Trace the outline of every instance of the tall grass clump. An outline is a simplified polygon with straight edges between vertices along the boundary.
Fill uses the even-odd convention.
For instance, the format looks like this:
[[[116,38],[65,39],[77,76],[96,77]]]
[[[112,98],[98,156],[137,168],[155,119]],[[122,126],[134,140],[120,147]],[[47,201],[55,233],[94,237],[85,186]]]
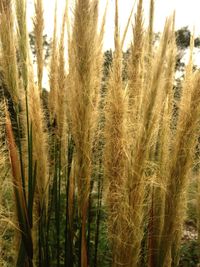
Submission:
[[[62,15],[62,25],[58,26],[57,2],[55,6],[54,27],[50,50],[50,58],[47,62],[50,92],[45,92],[42,85],[44,79],[43,74],[46,67],[44,63],[44,6],[42,0],[35,0],[33,24],[35,43],[36,62],[34,62],[28,39],[27,22],[27,1],[23,0],[8,1],[0,0],[0,170],[0,265],[5,266],[27,267],[38,266],[99,267],[104,266],[121,267],[179,267],[181,241],[186,215],[188,186],[194,174],[194,165],[197,158],[197,148],[199,133],[200,97],[200,75],[198,70],[194,70],[193,58],[194,34],[190,41],[190,57],[181,82],[181,87],[177,89],[176,76],[176,60],[177,51],[175,35],[175,14],[167,18],[161,37],[156,41],[154,37],[154,0],[150,0],[149,25],[145,28],[144,7],[144,0],[138,0],[136,9],[131,10],[124,32],[120,35],[120,23],[118,7],[118,0],[115,0],[114,38],[114,51],[108,52],[110,62],[104,62],[103,51],[103,42],[108,2],[101,21],[99,21],[99,0],[75,0],[71,14],[68,0]],[[132,39],[129,48],[125,54],[123,50],[130,23],[132,28]],[[180,98],[175,97],[178,89]],[[37,67],[37,71],[34,73],[34,63]]]
[[[87,256],[86,237],[86,231],[87,215],[92,167],[92,150],[94,139],[94,135],[96,127],[98,102],[100,88],[101,74],[101,68],[98,67],[101,65],[101,58],[102,36],[98,34],[98,1],[80,0],[75,3],[73,32],[69,44],[69,75],[68,106],[70,114],[70,125],[75,146],[75,151],[76,179],[78,194],[78,218],[80,226],[81,258],[81,267],[87,266],[88,262]]]
[[[38,106],[35,111],[32,110],[32,106],[29,102],[29,94],[31,90],[27,93],[30,85],[28,71],[29,66],[28,61],[28,50],[26,24],[26,13],[25,2],[16,1],[17,22],[17,26],[18,35],[15,35],[11,2],[5,2],[1,1],[2,22],[2,26],[1,39],[4,57],[2,62],[6,63],[9,57],[9,63],[3,66],[3,77],[6,88],[11,98],[9,104],[9,111],[13,110],[12,117],[10,121],[10,116],[7,111],[6,120],[6,131],[12,171],[15,196],[16,210],[18,221],[21,238],[16,264],[21,267],[24,262],[29,266],[33,266],[33,243],[31,231],[33,224],[33,206],[35,189],[37,184],[37,192],[42,191],[42,195],[46,189],[46,185],[38,185],[45,177],[46,172],[44,171],[45,165],[44,157],[46,153],[43,151],[37,155],[37,146],[39,149],[43,147],[37,144],[42,135],[35,137],[35,134],[39,133],[38,130],[42,128],[38,124],[41,120],[35,117],[41,108]],[[18,48],[20,53],[20,73],[18,69],[17,55],[16,52]],[[38,171],[36,161],[42,156],[43,157],[40,161]],[[40,208],[44,199],[44,195],[40,196]],[[36,182],[36,173],[42,175]],[[19,40],[19,47],[15,43],[15,39]],[[34,118],[32,117],[33,113],[29,112],[29,107],[34,113]],[[34,105],[37,105],[37,99],[34,99]],[[37,125],[31,122],[37,120]],[[22,10],[18,9],[21,3]],[[37,209],[37,216],[39,211]],[[11,107],[13,104],[13,109]]]
[[[125,185],[127,176],[126,175],[126,161],[127,157],[126,152],[126,119],[125,115],[127,106],[122,79],[122,50],[119,32],[118,3],[118,1],[115,1],[116,6],[115,13],[115,34],[114,38],[115,48],[112,67],[108,83],[108,90],[106,100],[106,112],[105,117],[106,121],[105,128],[105,140],[106,142],[105,147],[104,160],[106,183],[108,187],[107,199],[108,207],[108,225],[112,254],[112,266],[119,266],[123,265],[126,266],[127,257],[126,252],[126,244],[123,243],[126,229],[125,215],[126,204]]]
[[[5,103],[1,102],[0,107],[1,114],[0,119],[0,126],[1,132],[0,136],[1,142],[0,149],[1,153],[0,164],[0,181],[1,185],[0,190],[0,258],[1,258],[0,262],[1,266],[6,266],[8,262],[14,265],[15,254],[15,250],[12,243],[18,244],[18,238],[15,234],[16,220],[16,215],[14,212],[13,193],[11,169],[9,162],[8,147],[6,142],[5,144],[5,134],[6,136],[5,125],[6,121],[5,114]],[[8,249],[10,252],[9,254],[5,253]]]
[[[162,230],[163,224],[165,217],[164,213],[165,201],[166,188],[167,180],[166,174],[168,170],[168,162],[170,141],[173,137],[171,129],[173,124],[171,122],[172,118],[173,104],[174,100],[173,95],[173,84],[175,64],[175,60],[176,52],[174,34],[172,24],[172,30],[169,37],[170,41],[167,49],[166,60],[166,65],[162,77],[162,85],[161,104],[158,115],[158,128],[156,132],[156,141],[153,145],[150,154],[150,158],[154,160],[156,164],[156,173],[154,170],[154,181],[152,185],[152,190],[150,196],[151,202],[149,212],[149,234],[148,232],[149,240],[149,262],[150,266],[156,266],[156,263]]]
[[[19,266],[25,262],[28,266],[33,266],[33,243],[31,233],[31,226],[29,220],[27,206],[21,177],[20,168],[20,161],[18,155],[17,148],[15,142],[10,119],[8,113],[6,116],[6,133],[8,144],[8,149],[9,153],[12,172],[13,178],[13,182],[15,198],[16,206],[16,210],[19,226],[19,228],[21,232],[21,244],[16,265]]]
[[[14,32],[14,26],[12,8],[11,1],[1,1],[0,3],[1,21],[1,29],[0,33],[1,37],[2,51],[2,70],[4,77],[4,82],[7,86],[8,91],[11,97],[12,97],[12,101],[16,104],[18,104],[19,96],[18,72],[17,67],[16,53],[15,40],[16,36]]]
[[[160,262],[163,266],[167,262],[169,262],[173,251],[172,243],[176,241],[173,238],[179,230],[181,224],[183,226],[184,210],[183,203],[185,203],[185,195],[191,168],[192,166],[192,159],[196,141],[196,134],[198,134],[198,114],[199,110],[198,99],[198,73],[193,73],[192,68],[192,61],[191,58],[186,69],[186,75],[182,93],[177,127],[175,139],[173,146],[174,146],[173,156],[171,160],[169,160],[168,178],[165,205],[165,220],[163,228],[163,235],[161,238],[160,251],[162,247]],[[182,210],[181,214],[178,213]]]

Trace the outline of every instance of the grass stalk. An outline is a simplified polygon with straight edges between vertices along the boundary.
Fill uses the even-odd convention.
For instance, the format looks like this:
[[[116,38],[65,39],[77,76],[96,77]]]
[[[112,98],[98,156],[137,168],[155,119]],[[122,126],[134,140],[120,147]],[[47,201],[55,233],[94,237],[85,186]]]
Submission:
[[[44,25],[43,6],[43,1],[41,0],[35,0],[34,5],[35,3],[35,17],[33,21],[34,25],[34,30],[36,46],[37,67],[38,85],[38,87],[41,95],[42,92],[42,88],[43,72],[44,64],[43,45],[43,35]]]
[[[183,224],[184,214],[179,215],[179,211],[182,210],[182,206],[184,202],[185,195],[184,193],[188,183],[188,177],[191,164],[192,160],[192,155],[196,140],[196,133],[198,120],[197,118],[199,110],[198,100],[198,87],[199,79],[198,74],[192,74],[192,65],[191,58],[187,68],[185,82],[183,89],[178,122],[176,134],[176,138],[173,157],[170,163],[169,174],[169,178],[167,188],[167,192],[171,193],[166,195],[165,210],[165,220],[163,228],[163,232],[160,247],[160,257],[159,266],[164,266],[165,262],[168,262],[170,256],[173,243],[173,237],[180,226],[180,224]]]
[[[81,235],[82,235],[81,242],[81,266],[86,267],[88,263],[87,255],[86,230],[87,215],[90,186],[92,155],[92,145],[94,137],[96,122],[98,99],[101,77],[101,69],[99,65],[99,60],[101,57],[101,45],[97,33],[98,1],[88,1],[78,0],[75,5],[75,12],[74,23],[71,43],[69,45],[69,75],[70,79],[69,94],[69,106],[71,126],[77,157],[77,184],[79,200],[78,201],[78,207],[82,226]],[[96,61],[92,60],[96,57]]]
[[[108,211],[108,226],[109,234],[112,250],[112,266],[114,267],[123,265],[126,266],[127,258],[126,252],[127,248],[123,235],[126,228],[125,216],[124,211],[126,208],[125,196],[126,170],[126,146],[125,142],[126,138],[126,127],[125,122],[126,106],[126,102],[123,90],[122,77],[122,53],[119,33],[118,14],[118,1],[115,1],[115,35],[114,37],[115,49],[113,61],[113,66],[111,72],[108,86],[108,90],[106,102],[106,110],[105,115],[106,119],[105,130],[105,140],[104,163],[105,175],[108,186],[108,192],[107,201],[109,210]]]
[[[1,21],[0,34],[1,41],[2,47],[2,53],[3,75],[4,81],[7,86],[7,90],[8,90],[13,102],[16,106],[17,105],[19,101],[19,89],[18,82],[19,78],[18,74],[17,65],[16,53],[15,40],[13,20],[13,15],[11,1],[9,0],[7,1],[1,1],[0,4]]]
[[[162,92],[161,106],[159,122],[159,129],[157,135],[157,143],[155,143],[155,149],[153,149],[153,154],[150,155],[151,159],[158,164],[156,183],[153,187],[152,197],[153,201],[152,212],[150,220],[152,221],[152,225],[151,234],[149,233],[152,243],[152,247],[149,247],[149,253],[151,259],[152,265],[149,266],[157,266],[157,260],[164,219],[165,196],[166,184],[167,186],[166,172],[168,168],[168,159],[170,151],[170,135],[172,137],[172,133],[170,127],[171,120],[172,116],[172,108],[174,100],[173,95],[173,84],[175,69],[175,41],[174,32],[172,28],[172,35],[170,39],[171,41],[168,48],[166,63],[166,69],[164,73],[164,79],[162,82],[163,87]]]
[[[98,197],[97,207],[96,218],[96,224],[95,237],[95,241],[94,258],[94,267],[97,267],[98,261],[98,252],[99,246],[100,228],[101,212],[102,206],[102,202],[103,188],[102,173],[102,163],[100,159],[99,166],[98,184],[98,193],[97,191]]]
[[[20,60],[19,66],[22,74],[23,83],[25,91],[27,90],[28,84],[28,50],[27,52],[28,42],[27,26],[26,19],[27,19],[26,14],[26,1],[24,0],[16,0],[15,3],[16,12],[18,27],[18,44],[20,56],[19,58]]]
[[[70,196],[71,178],[72,163],[73,157],[73,150],[74,150],[72,137],[70,135],[68,138],[68,158],[67,156],[68,161],[68,165],[66,179],[67,179],[66,184],[66,209],[65,228],[65,266],[73,267],[74,262],[73,249],[73,224],[72,226],[73,217],[70,213],[70,206],[72,206],[72,204],[70,200]],[[72,218],[70,218],[70,214],[71,215]]]
[[[57,5],[55,6],[54,15],[54,30],[52,44],[52,51],[51,56],[49,82],[50,86],[49,99],[48,103],[49,105],[50,119],[51,123],[53,123],[56,117],[58,101],[58,60],[57,41]]]
[[[18,258],[17,262],[18,266],[21,266],[27,261],[30,267],[34,265],[32,265],[33,253],[33,246],[31,234],[31,229],[30,224],[28,218],[28,211],[23,192],[23,188],[21,179],[20,168],[20,164],[17,150],[16,145],[14,139],[11,123],[8,113],[7,112],[6,119],[6,132],[7,138],[10,157],[10,159],[12,170],[14,189],[15,196],[16,200],[16,207],[19,226],[19,227],[21,231],[21,237],[23,249],[23,253],[24,257],[20,258]],[[20,256],[20,252],[19,255],[17,256]]]

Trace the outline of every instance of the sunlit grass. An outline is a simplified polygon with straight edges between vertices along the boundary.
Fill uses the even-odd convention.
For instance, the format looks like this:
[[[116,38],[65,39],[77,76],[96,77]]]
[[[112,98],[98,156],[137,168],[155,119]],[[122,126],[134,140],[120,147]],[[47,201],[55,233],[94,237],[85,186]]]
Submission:
[[[61,31],[57,27],[57,10],[55,6],[54,31],[51,47],[51,57],[48,63],[50,92],[44,102],[42,83],[45,64],[43,46],[44,8],[42,0],[35,0],[34,28],[37,72],[35,76],[28,38],[25,0],[6,1],[0,0],[0,32],[1,52],[0,56],[1,84],[0,123],[0,236],[0,265],[21,267],[40,266],[53,266],[86,267],[90,266],[163,267],[178,266],[182,232],[187,211],[187,193],[192,176],[196,175],[195,193],[192,197],[199,204],[198,153],[199,120],[200,114],[200,75],[198,70],[193,71],[193,57],[194,35],[190,41],[190,56],[180,88],[175,88],[176,59],[177,51],[174,26],[175,15],[167,19],[160,39],[155,46],[153,29],[154,15],[154,0],[150,1],[149,26],[144,28],[143,1],[138,1],[132,28],[133,37],[126,59],[123,58],[123,46],[132,15],[131,10],[124,33],[120,33],[120,23],[118,13],[118,0],[115,1],[115,29],[113,38],[115,46],[108,69],[104,69],[103,39],[106,19],[106,9],[101,22],[99,18],[99,0],[77,0],[74,6],[73,21],[68,16],[68,3],[63,16]],[[192,210],[194,222],[199,230],[199,208]],[[175,98],[175,90],[180,90],[180,99]],[[173,112],[176,105],[178,113]]]

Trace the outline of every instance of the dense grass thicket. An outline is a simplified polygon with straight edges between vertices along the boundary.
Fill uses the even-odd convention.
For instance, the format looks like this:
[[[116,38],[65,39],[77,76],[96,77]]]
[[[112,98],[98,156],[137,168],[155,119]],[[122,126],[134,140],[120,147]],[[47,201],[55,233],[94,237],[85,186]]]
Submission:
[[[73,19],[69,15],[68,2],[63,17],[61,32],[57,27],[57,12],[55,6],[54,29],[48,70],[50,90],[46,99],[42,88],[45,59],[43,40],[44,21],[42,0],[35,0],[34,30],[37,73],[34,73],[33,58],[28,39],[26,11],[26,0],[0,0],[0,179],[0,266],[15,267],[77,267],[158,267],[195,266],[192,260],[184,266],[184,262],[194,254],[196,264],[200,261],[200,192],[199,169],[200,103],[200,72],[193,69],[193,59],[194,35],[190,39],[190,55],[181,84],[177,89],[175,80],[177,53],[175,33],[175,16],[167,17],[161,38],[155,45],[153,28],[154,14],[154,0],[150,0],[149,26],[144,29],[143,0],[138,0],[136,10],[131,11],[124,32],[119,32],[118,0],[115,0],[115,11],[114,50],[111,64],[106,68],[102,49],[106,16],[106,9],[101,21],[98,15],[99,0],[76,0],[73,7]],[[188,213],[197,234],[197,240],[183,246],[182,239],[184,226]],[[123,58],[123,45],[132,20],[132,42],[125,62]],[[184,257],[179,265],[180,255]],[[134,19],[130,19],[135,11]]]

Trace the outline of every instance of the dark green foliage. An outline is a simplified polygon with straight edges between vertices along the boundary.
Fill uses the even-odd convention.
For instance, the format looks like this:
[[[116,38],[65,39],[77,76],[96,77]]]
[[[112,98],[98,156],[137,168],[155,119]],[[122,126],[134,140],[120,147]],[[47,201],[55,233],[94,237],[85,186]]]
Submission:
[[[178,47],[178,48],[183,49],[187,48],[190,44],[191,33],[187,26],[184,27],[176,31],[176,43]]]
[[[179,267],[196,267],[198,263],[199,246],[197,242],[198,241],[187,241],[186,243],[185,241],[181,248],[181,259],[179,265]],[[175,267],[174,265],[173,267]]]
[[[176,43],[179,49],[185,49],[189,47],[190,43],[191,33],[189,29],[188,30],[188,26],[186,26],[176,31]],[[195,38],[195,42],[194,46],[196,47],[200,47],[200,37],[196,37],[198,38]]]
[[[127,81],[128,79],[128,63],[130,56],[130,49],[127,49],[126,52],[123,53],[123,62],[122,77],[123,81]]]
[[[51,48],[51,40],[48,40],[48,37],[46,33],[43,37],[43,45],[45,53],[44,56],[46,61],[50,56]],[[32,33],[29,33],[29,40],[32,52],[35,57],[36,54],[35,41],[35,37],[34,32],[30,32]],[[36,62],[35,60],[34,62]]]
[[[104,53],[104,57],[103,70],[103,80],[104,80],[108,77],[110,68],[112,66],[113,58],[113,53],[111,49],[109,50],[108,50]]]

